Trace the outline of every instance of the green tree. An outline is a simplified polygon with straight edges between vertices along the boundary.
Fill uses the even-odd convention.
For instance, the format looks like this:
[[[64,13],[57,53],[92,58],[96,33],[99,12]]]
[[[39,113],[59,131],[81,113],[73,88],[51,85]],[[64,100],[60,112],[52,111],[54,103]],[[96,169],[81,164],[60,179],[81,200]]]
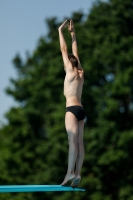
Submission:
[[[84,137],[86,153],[82,173],[83,178],[80,186],[86,188],[86,193],[73,193],[73,199],[78,200],[84,199],[93,200],[133,200],[132,186],[133,182],[133,165],[132,156],[133,152],[132,148],[133,144],[133,67],[133,50],[132,46],[133,42],[133,4],[131,0],[124,1],[120,0],[111,0],[108,2],[96,2],[86,17],[86,19],[83,13],[77,12],[73,13],[71,17],[74,20],[81,61],[85,71],[85,81],[83,93],[83,102],[86,112],[87,121],[85,127],[85,133]],[[39,39],[37,47],[31,56],[28,56],[24,63],[18,54],[14,59],[14,65],[18,73],[18,79],[11,79],[11,86],[7,88],[6,92],[14,97],[20,106],[11,109],[6,115],[9,124],[3,126],[0,131],[0,169],[1,173],[0,178],[1,185],[12,184],[60,184],[66,172],[67,164],[67,155],[68,147],[64,124],[65,104],[65,100],[62,93],[63,89],[63,83],[65,74],[63,68],[63,64],[59,47],[58,37],[58,33],[57,29],[60,23],[56,18],[47,19],[48,31],[47,36]],[[21,193],[19,194],[1,194],[1,200],[9,199],[14,200],[32,199],[36,200],[41,199],[65,200],[71,198],[72,193]],[[71,41],[67,30],[64,34],[68,44],[68,48],[71,53]]]

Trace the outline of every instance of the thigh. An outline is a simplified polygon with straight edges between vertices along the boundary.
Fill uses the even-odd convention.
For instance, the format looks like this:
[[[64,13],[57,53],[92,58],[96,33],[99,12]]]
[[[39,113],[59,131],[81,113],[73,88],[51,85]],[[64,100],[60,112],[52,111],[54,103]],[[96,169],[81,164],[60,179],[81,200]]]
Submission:
[[[78,122],[78,143],[84,142],[83,141],[84,127],[84,120],[82,120]]]
[[[78,121],[76,117],[75,117],[73,113],[69,112],[66,112],[65,119],[65,124],[66,130],[68,134],[68,136],[72,136],[70,135],[77,136],[78,134]]]

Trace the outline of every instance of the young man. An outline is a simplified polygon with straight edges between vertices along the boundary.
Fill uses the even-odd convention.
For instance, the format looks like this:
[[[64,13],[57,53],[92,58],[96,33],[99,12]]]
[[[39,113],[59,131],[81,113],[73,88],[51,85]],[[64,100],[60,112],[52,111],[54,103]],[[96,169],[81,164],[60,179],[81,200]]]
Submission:
[[[66,130],[68,135],[69,147],[68,162],[68,166],[67,173],[64,180],[61,185],[65,185],[69,182],[68,181],[72,180],[72,182],[71,186],[73,187],[77,187],[80,182],[81,178],[80,174],[83,161],[84,157],[84,146],[83,141],[84,123],[85,113],[81,101],[82,90],[84,81],[84,72],[79,60],[78,53],[76,38],[75,32],[74,25],[72,20],[70,20],[70,25],[67,19],[58,29],[59,33],[60,49],[62,53],[62,56],[64,64],[64,69],[66,72],[66,74],[64,82],[64,94],[66,98],[66,109],[65,122]],[[70,32],[72,40],[72,55],[68,55],[67,51],[67,47],[66,43],[64,39],[63,32],[64,28],[67,27],[67,25]]]

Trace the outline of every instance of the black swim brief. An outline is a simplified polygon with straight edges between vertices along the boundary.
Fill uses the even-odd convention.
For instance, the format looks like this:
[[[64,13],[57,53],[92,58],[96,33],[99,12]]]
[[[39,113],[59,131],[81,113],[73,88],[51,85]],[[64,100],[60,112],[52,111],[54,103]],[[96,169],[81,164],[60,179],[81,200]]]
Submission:
[[[78,120],[79,121],[85,119],[85,112],[83,107],[81,106],[68,106],[70,107],[66,107],[66,112],[68,112],[68,111],[74,114],[75,116]]]

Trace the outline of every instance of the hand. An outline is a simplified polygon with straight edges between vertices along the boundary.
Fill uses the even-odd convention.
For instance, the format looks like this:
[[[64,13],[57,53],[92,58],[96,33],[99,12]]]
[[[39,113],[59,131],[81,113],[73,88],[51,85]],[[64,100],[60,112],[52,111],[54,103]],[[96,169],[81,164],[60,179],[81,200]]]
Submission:
[[[68,29],[70,32],[71,33],[75,33],[74,24],[73,25],[73,20],[70,20],[70,24],[68,25]]]
[[[64,28],[68,26],[68,20],[64,20],[66,21],[58,28],[58,30],[62,30],[60,31],[64,30]]]

